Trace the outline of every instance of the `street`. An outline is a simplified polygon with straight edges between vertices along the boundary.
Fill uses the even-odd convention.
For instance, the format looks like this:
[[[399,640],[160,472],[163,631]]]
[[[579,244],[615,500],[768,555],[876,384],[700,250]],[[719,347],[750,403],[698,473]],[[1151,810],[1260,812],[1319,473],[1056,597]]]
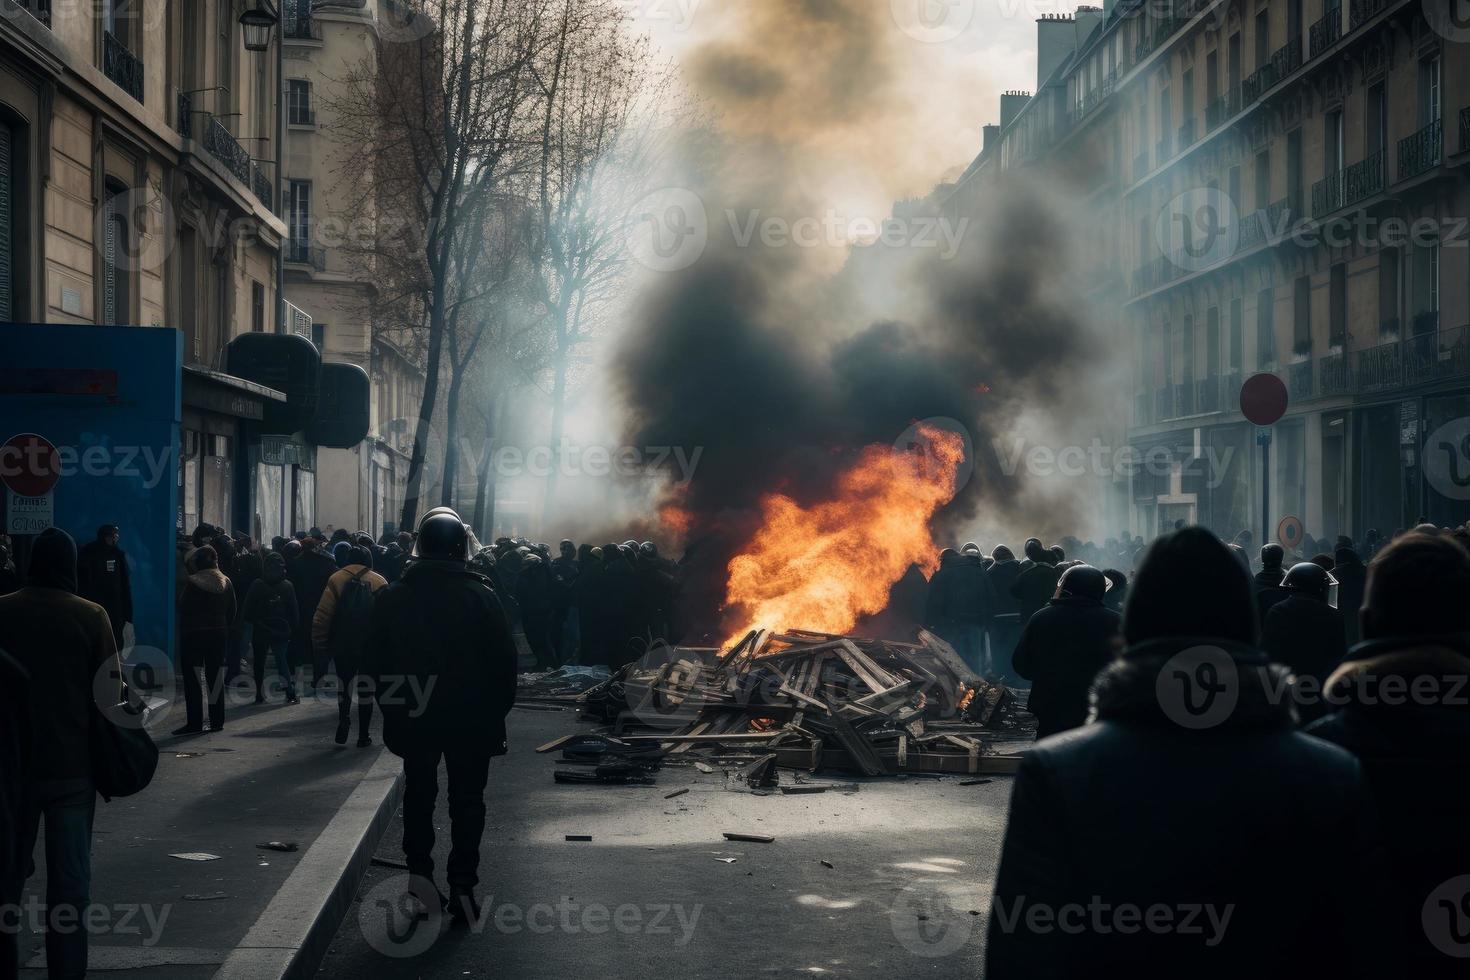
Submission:
[[[525,976],[712,977],[807,974],[852,977],[980,974],[986,911],[1004,826],[1010,779],[962,787],[967,777],[858,779],[856,792],[788,795],[725,789],[723,777],[686,766],[666,766],[653,787],[567,786],[552,783],[555,755],[535,755],[532,747],[586,726],[570,712],[514,710],[510,720],[511,754],[492,763],[481,870],[482,926],[457,931],[435,921],[390,930],[391,905],[403,891],[405,872],[376,864],[369,870],[320,970],[321,977]],[[401,862],[401,822],[395,817],[377,852],[378,859]],[[442,774],[436,859],[441,890],[448,831]],[[774,836],[774,843],[733,843],[722,838],[725,832]],[[847,783],[850,777],[825,773],[810,782]],[[567,835],[591,835],[591,842],[568,842]],[[783,786],[797,774],[781,771]]]

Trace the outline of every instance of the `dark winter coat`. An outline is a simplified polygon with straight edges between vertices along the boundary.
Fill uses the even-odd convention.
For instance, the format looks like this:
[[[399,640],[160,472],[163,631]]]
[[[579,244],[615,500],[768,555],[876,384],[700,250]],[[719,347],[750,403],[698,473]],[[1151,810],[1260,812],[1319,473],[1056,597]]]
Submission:
[[[28,871],[30,855],[24,853],[22,841],[26,836],[21,830],[26,808],[27,788],[30,782],[33,747],[28,680],[30,674],[14,659],[0,650],[0,907],[18,909]],[[15,942],[0,935],[0,955],[13,957],[10,962],[0,963],[0,978],[15,978]]]
[[[300,612],[298,630],[304,643],[309,640],[312,619],[329,580],[338,570],[337,562],[319,549],[305,550],[293,561],[288,564],[288,576],[294,587]]]
[[[1027,708],[1038,719],[1038,738],[1081,726],[1087,719],[1089,707],[1088,695],[1095,678],[1116,656],[1115,640],[1121,629],[1121,617],[1097,600],[1078,596],[1069,596],[1053,600],[1027,622],[1013,656],[1013,672],[1033,682]]]
[[[985,974],[998,980],[1148,977],[1278,980],[1355,975],[1371,971],[1372,881],[1366,880],[1357,859],[1366,852],[1372,835],[1361,768],[1347,752],[1295,731],[1290,705],[1269,693],[1285,673],[1248,648],[1227,648],[1239,674],[1238,700],[1221,725],[1188,731],[1165,715],[1157,692],[1160,673],[1178,651],[1215,640],[1185,638],[1144,644],[1100,673],[1092,693],[1096,722],[1044,740],[1024,753],[1014,782],[1008,822],[991,908]],[[1131,930],[1089,928],[1095,905],[1133,909]],[[1139,928],[1145,912],[1166,909],[1172,929]],[[1051,928],[1027,928],[1028,912],[1052,913]]]
[[[987,571],[978,555],[963,554],[942,563],[930,584],[926,614],[930,625],[941,628],[948,624],[984,627],[988,625],[995,610],[995,596]]]
[[[235,593],[230,579],[217,569],[200,569],[188,577],[180,603],[180,633],[226,631],[234,624],[237,612]]]
[[[0,596],[8,594],[17,590],[21,587],[19,577],[13,561],[8,560],[0,561]]]
[[[1290,594],[1286,599],[1269,607],[1263,627],[1261,646],[1273,661],[1285,665],[1298,679],[1307,698],[1298,702],[1298,711],[1303,721],[1315,720],[1323,714],[1321,700],[1316,694],[1347,653],[1343,622],[1339,612],[1324,601],[1300,594]]]
[[[1036,563],[1019,574],[1012,585],[1010,591],[1017,604],[1017,610],[1020,614],[1020,620],[1023,625],[1049,602],[1055,594],[1056,588],[1060,573],[1054,565],[1042,563]]]
[[[473,747],[499,756],[507,751],[505,719],[516,698],[517,651],[500,602],[488,581],[462,563],[420,559],[406,569],[401,580],[376,594],[372,608],[370,634],[361,672],[375,678],[375,696],[384,716],[384,744],[400,757],[421,748],[441,748],[451,745]]]
[[[1012,591],[1012,587],[1023,570],[1020,562],[1014,559],[995,562],[986,572],[991,583],[996,602],[995,610],[997,614],[1018,613],[1020,609],[1019,603]]]
[[[101,606],[106,610],[116,633],[125,624],[134,621],[127,555],[122,549],[94,540],[79,548],[77,561],[78,595]]]
[[[1280,585],[1285,573],[1281,568],[1274,567],[1256,572],[1254,576],[1259,623],[1264,624],[1267,614],[1272,606],[1285,600],[1291,593]]]
[[[32,550],[28,576],[29,586],[0,599],[0,618],[4,649],[29,675],[29,705],[32,777],[36,780],[71,780],[91,776],[88,734],[95,710],[94,682],[109,676],[122,679],[113,631],[106,613],[100,606],[76,595],[76,549],[69,536],[54,529],[40,534]]]
[[[1342,620],[1347,646],[1352,647],[1360,641],[1359,613],[1365,596],[1367,568],[1359,559],[1339,560],[1332,571],[1339,584],[1337,609]]]
[[[1462,637],[1386,639],[1359,644],[1328,680],[1328,701],[1342,707],[1308,728],[1310,734],[1348,749],[1361,761],[1376,806],[1387,852],[1389,907],[1372,940],[1387,949],[1395,975],[1423,980],[1466,977],[1466,960],[1445,956],[1426,939],[1424,917],[1428,901],[1443,882],[1470,873],[1470,663],[1470,638]],[[1463,904],[1464,887],[1441,897],[1452,903],[1450,908],[1428,908],[1428,915],[1453,916],[1461,937],[1470,923]],[[1430,696],[1404,697],[1417,681]]]
[[[261,577],[253,583],[244,601],[241,613],[242,620],[253,625],[254,630],[278,642],[289,640],[301,617],[293,584],[287,579],[284,558],[272,553],[265,560]]]
[[[255,582],[263,576],[263,561],[260,553],[256,551],[240,551],[235,557],[229,569],[226,570],[236,590],[237,597],[247,596]]]

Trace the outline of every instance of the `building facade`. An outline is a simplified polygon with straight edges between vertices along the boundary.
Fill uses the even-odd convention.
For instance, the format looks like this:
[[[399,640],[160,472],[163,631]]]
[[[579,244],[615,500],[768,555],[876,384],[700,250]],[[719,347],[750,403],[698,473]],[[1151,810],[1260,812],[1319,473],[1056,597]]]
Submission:
[[[335,7],[298,0],[287,0],[284,13],[286,106],[286,290],[289,300],[313,312],[312,337],[326,360],[356,364],[371,375],[372,411],[370,435],[359,445],[348,449],[323,449],[318,452],[317,514],[323,528],[366,529],[377,535],[396,528],[406,485],[410,443],[402,437],[417,416],[425,378],[406,331],[376,311],[373,245],[379,217],[370,168],[364,168],[337,119],[346,90],[368,76],[379,43],[393,43],[404,28],[400,5],[374,0]]]
[[[296,433],[272,434],[266,418],[287,400],[316,397],[308,384],[293,393],[260,381],[280,371],[244,377],[228,355],[234,341],[249,334],[284,334],[310,318],[300,310],[277,316],[277,266],[289,229],[280,217],[274,142],[279,104],[275,50],[249,50],[240,20],[246,0],[104,0],[94,3],[0,0],[0,322],[152,326],[182,333],[182,421],[180,435],[178,528],[190,529],[202,520],[234,530],[289,532],[315,523],[314,449]]]
[[[1159,460],[1132,476],[1129,492],[1131,529],[1146,538],[1184,519],[1230,536],[1247,529],[1273,539],[1287,517],[1318,539],[1411,527],[1421,519],[1459,525],[1470,514],[1470,337],[1470,186],[1463,167],[1470,158],[1470,35],[1430,5],[1386,0],[1175,0],[1172,4],[1122,2],[1039,23],[1042,76],[1037,93],[1009,111],[1003,96],[1000,123],[965,178],[981,188],[1022,164],[1062,176],[1079,201],[1078,228],[1092,246],[1087,282],[1131,364],[1126,436],[1137,457]],[[1239,409],[1242,383],[1262,371],[1279,376],[1290,394],[1286,415],[1264,430],[1247,421]]]

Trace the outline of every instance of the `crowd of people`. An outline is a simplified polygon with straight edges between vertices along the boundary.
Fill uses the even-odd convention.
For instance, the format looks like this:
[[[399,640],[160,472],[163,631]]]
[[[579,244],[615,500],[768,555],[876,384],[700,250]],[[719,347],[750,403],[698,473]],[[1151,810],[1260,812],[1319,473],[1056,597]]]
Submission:
[[[992,977],[1123,976],[1143,954],[1175,976],[1366,974],[1394,964],[1413,977],[1450,976],[1445,936],[1470,935],[1470,629],[1470,530],[1423,525],[1382,540],[1338,538],[1331,552],[1269,544],[1250,555],[1248,534],[1226,542],[1203,528],[1181,527],[1148,544],[1026,541],[1018,557],[1008,546],[947,548],[931,578],[914,568],[893,588],[893,604],[951,643],[976,671],[1026,687],[1039,735],[1018,768],[991,909],[986,956]],[[338,742],[368,746],[376,707],[385,746],[404,760],[404,845],[414,901],[472,919],[490,759],[507,751],[505,716],[515,700],[518,627],[539,665],[631,663],[653,639],[679,640],[681,567],[648,542],[558,548],[507,537],[483,547],[456,513],[440,507],[409,533],[374,540],[364,533],[310,531],[263,546],[204,524],[178,543],[177,636],[187,716],[180,737],[224,729],[226,691],[249,670],[258,703],[336,684]],[[47,907],[80,909],[88,902],[93,801],[87,732],[96,708],[94,679],[116,670],[133,610],[120,530],[108,524],[81,550],[58,528],[34,538],[23,585],[0,597],[8,644],[0,659],[0,817],[19,846],[0,849],[0,906],[19,897],[41,824],[47,828]],[[434,883],[433,818],[441,762],[447,772],[451,843],[445,896]],[[54,976],[86,968],[85,932],[47,934]],[[1215,916],[1207,938],[1178,926],[1191,909]],[[0,970],[15,962],[15,936],[0,928]],[[1117,927],[1124,909],[1149,918],[1149,928]],[[0,553],[0,574],[19,587],[8,553]]]

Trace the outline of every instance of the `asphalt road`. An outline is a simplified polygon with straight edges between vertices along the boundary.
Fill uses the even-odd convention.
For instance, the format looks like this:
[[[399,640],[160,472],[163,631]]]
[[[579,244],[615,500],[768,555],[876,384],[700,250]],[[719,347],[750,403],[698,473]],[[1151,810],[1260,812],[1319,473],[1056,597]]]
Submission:
[[[320,971],[325,978],[468,977],[720,978],[795,975],[845,977],[979,976],[982,967],[985,915],[1004,826],[1011,780],[1003,776],[980,786],[959,786],[962,777],[859,780],[856,791],[799,796],[726,789],[722,773],[704,774],[689,766],[665,767],[655,787],[562,786],[553,783],[554,755],[534,755],[534,746],[585,726],[571,713],[518,710],[511,717],[511,755],[492,764],[481,872],[482,924],[461,930],[439,921],[413,923],[393,911],[407,881],[403,871],[375,866],[369,871]],[[395,817],[377,856],[401,861],[401,825]],[[440,888],[448,834],[442,791],[438,812]],[[725,831],[774,836],[771,844],[727,842]],[[812,782],[850,782],[840,776],[811,777]],[[567,835],[592,835],[592,842],[568,842]],[[672,800],[665,795],[687,787],[689,792]]]

